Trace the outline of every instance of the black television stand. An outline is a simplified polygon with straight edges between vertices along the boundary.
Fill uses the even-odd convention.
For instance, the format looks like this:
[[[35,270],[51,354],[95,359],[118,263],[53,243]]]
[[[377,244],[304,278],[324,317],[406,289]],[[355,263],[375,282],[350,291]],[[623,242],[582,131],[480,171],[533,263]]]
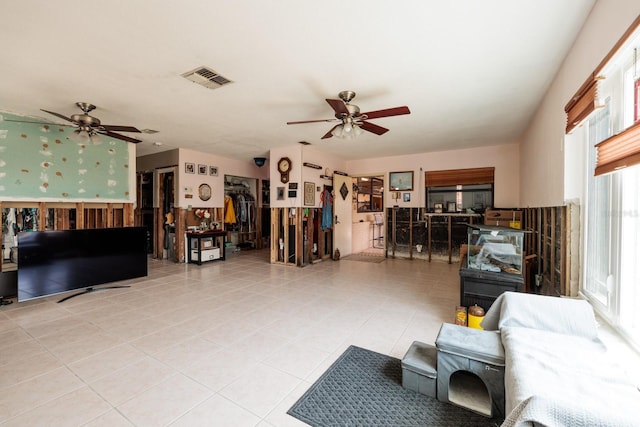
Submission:
[[[68,296],[58,301],[58,303],[61,303],[67,300],[77,296],[93,292],[105,290],[110,289],[124,288],[128,288],[131,286],[125,285],[120,285],[118,286],[110,286],[97,288],[89,287],[86,288],[82,291]]]

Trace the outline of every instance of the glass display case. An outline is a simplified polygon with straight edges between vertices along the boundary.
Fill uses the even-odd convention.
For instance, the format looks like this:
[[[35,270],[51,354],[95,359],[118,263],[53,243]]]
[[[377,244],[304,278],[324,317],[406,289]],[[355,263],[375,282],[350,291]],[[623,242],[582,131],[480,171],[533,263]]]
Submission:
[[[468,239],[467,260],[466,267],[470,269],[511,275],[523,277],[523,256],[524,232],[520,230],[505,227],[482,225],[468,225]]]

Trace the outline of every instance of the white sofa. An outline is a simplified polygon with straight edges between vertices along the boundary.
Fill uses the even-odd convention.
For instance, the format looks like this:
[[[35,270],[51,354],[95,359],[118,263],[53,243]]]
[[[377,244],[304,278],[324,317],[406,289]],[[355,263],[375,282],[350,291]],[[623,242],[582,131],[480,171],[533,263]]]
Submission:
[[[499,296],[485,316],[482,325],[485,330],[499,330],[505,353],[505,427],[538,426],[640,426],[640,391],[620,367],[613,365],[604,345],[598,338],[598,329],[591,305],[583,300],[542,296],[512,292],[507,292]]]

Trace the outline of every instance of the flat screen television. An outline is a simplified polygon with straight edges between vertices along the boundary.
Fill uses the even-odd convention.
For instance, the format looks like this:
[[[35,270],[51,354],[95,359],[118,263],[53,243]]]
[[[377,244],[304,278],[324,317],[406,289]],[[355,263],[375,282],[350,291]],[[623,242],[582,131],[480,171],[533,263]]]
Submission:
[[[18,301],[23,301],[83,288],[89,288],[95,285],[115,282],[147,275],[147,229],[143,227],[115,228],[25,232],[18,233]]]

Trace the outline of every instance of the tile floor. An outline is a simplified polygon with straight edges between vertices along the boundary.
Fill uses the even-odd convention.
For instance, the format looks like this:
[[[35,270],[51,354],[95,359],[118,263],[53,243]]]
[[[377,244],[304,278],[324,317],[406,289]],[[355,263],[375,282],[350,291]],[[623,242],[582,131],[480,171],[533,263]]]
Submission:
[[[226,261],[206,263],[201,266],[179,264],[149,259],[149,277],[126,282],[132,287],[81,295],[58,305],[61,295],[0,307],[0,425],[136,426],[294,426],[303,424],[285,412],[349,345],[357,345],[401,358],[413,340],[434,341],[442,321],[452,321],[458,296],[456,264],[389,259],[379,264],[346,260],[321,262],[302,269],[268,264],[268,251],[247,251],[229,255]]]
[[[85,294],[58,304],[59,296],[0,307],[0,425],[5,426],[218,426],[304,426],[285,412],[349,345],[356,345],[401,358],[414,340],[433,342],[442,322],[452,322],[459,296],[457,264],[391,258],[379,264],[355,261],[325,261],[303,269],[268,264],[268,251],[247,251],[229,255],[225,261],[196,266],[149,259],[149,277],[126,282],[132,287]]]

